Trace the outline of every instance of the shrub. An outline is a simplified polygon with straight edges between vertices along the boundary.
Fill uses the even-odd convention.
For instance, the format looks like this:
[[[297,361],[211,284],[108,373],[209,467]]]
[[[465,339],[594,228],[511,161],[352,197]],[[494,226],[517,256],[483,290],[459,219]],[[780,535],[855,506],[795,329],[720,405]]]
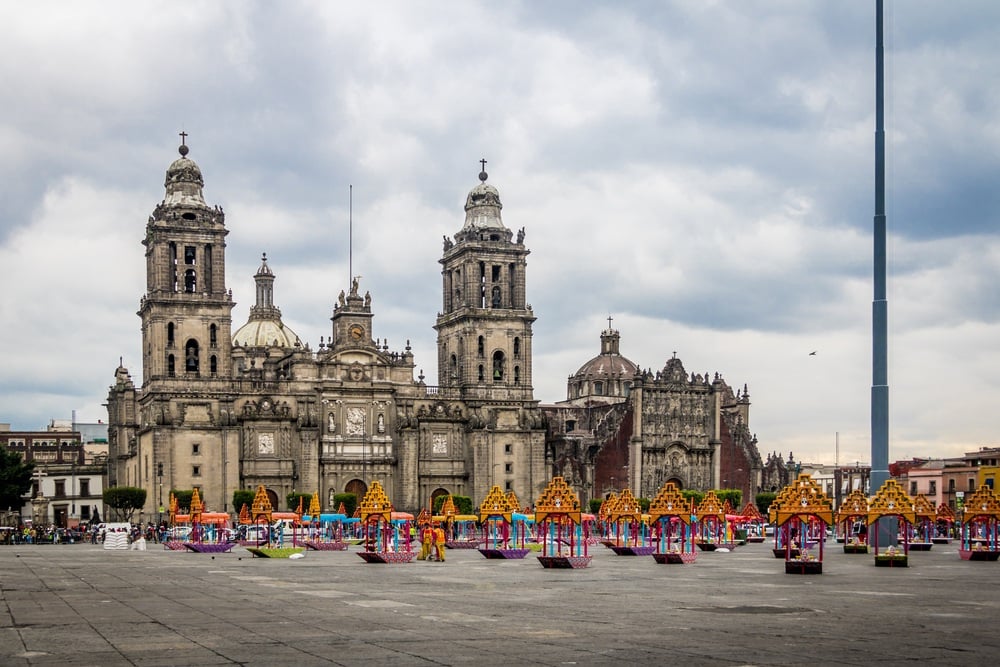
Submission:
[[[332,511],[337,512],[342,502],[345,507],[345,513],[347,517],[352,517],[358,505],[358,499],[356,494],[352,493],[340,493],[334,495]]]
[[[246,505],[248,511],[252,510],[253,503],[256,493],[252,490],[244,489],[234,491],[232,499],[234,511],[238,514],[244,505]]]

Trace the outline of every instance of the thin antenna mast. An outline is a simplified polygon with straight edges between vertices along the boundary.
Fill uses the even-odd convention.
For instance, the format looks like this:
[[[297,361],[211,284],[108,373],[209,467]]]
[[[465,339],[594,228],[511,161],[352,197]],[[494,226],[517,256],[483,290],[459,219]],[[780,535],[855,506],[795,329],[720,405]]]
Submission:
[[[353,186],[351,183],[349,186],[349,269],[348,284],[350,284],[353,277]]]

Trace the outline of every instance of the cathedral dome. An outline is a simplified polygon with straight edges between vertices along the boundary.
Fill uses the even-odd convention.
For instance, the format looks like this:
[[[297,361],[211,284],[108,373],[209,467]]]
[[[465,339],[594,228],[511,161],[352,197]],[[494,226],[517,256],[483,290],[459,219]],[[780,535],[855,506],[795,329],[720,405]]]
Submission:
[[[298,336],[282,323],[280,309],[274,305],[273,294],[274,273],[269,267],[265,253],[262,257],[262,263],[254,277],[256,285],[256,304],[251,306],[249,321],[232,335],[233,346],[267,347],[288,349],[300,344]]]
[[[583,364],[576,373],[569,378],[567,396],[569,400],[590,397],[606,397],[623,398],[629,395],[633,378],[639,370],[638,365],[619,353],[620,336],[618,331],[609,328],[601,333],[601,353]]]
[[[576,372],[575,377],[583,377],[590,376],[599,377],[603,376],[608,377],[630,378],[638,372],[639,368],[634,362],[619,354],[601,354],[588,361]]]
[[[298,336],[279,320],[260,319],[250,321],[245,324],[232,336],[233,346],[293,348],[299,340]]]

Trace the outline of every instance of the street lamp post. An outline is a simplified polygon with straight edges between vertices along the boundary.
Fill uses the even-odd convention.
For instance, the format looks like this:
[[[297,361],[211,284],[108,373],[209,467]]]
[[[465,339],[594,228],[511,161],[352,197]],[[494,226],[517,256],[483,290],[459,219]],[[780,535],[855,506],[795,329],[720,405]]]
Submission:
[[[157,521],[157,530],[162,522],[162,514],[163,510],[162,499],[162,487],[163,467],[163,463],[158,463],[157,466],[158,488]]]

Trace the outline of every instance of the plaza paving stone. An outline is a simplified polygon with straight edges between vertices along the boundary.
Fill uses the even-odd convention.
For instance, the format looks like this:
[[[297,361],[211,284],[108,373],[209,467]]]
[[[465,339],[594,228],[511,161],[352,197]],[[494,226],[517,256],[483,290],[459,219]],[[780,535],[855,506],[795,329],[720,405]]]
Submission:
[[[478,667],[529,665],[893,665],[922,661],[939,665],[992,665],[1000,654],[1000,563],[960,561],[956,545],[935,545],[931,551],[910,554],[910,568],[876,568],[870,555],[847,555],[831,540],[821,576],[787,575],[767,544],[747,545],[728,553],[701,552],[694,565],[658,565],[649,557],[621,557],[598,545],[589,569],[545,570],[531,555],[523,561],[485,560],[476,550],[449,550],[446,563],[415,562],[403,565],[369,565],[352,552],[310,552],[301,560],[254,558],[244,549],[213,555],[166,551],[153,544],[148,551],[108,551],[90,544],[0,546],[0,665],[278,665],[471,665]]]

